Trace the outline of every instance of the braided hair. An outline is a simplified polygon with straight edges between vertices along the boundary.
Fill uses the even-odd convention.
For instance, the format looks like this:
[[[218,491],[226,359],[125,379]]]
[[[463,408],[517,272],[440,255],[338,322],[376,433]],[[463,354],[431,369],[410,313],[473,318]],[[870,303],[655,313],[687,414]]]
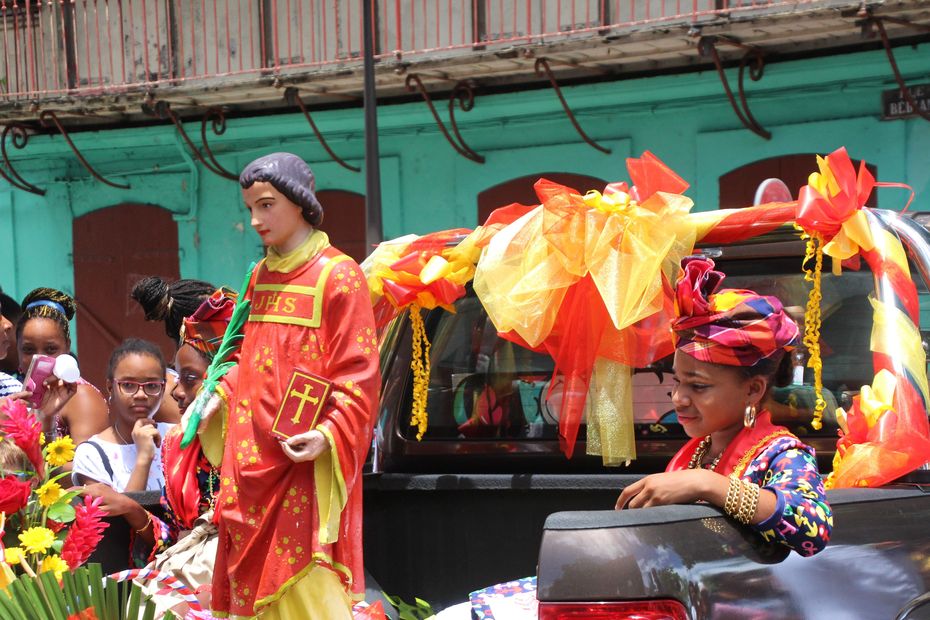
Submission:
[[[164,321],[166,334],[175,342],[179,341],[183,319],[193,314],[205,299],[216,290],[215,286],[202,280],[184,279],[168,283],[158,276],[149,276],[136,283],[131,292],[131,297],[143,308],[146,321]]]
[[[22,314],[17,324],[16,332],[17,340],[21,339],[25,325],[29,320],[39,318],[46,318],[54,321],[59,327],[66,344],[71,345],[69,321],[74,318],[76,307],[74,299],[69,295],[56,289],[42,287],[34,289],[22,301]]]

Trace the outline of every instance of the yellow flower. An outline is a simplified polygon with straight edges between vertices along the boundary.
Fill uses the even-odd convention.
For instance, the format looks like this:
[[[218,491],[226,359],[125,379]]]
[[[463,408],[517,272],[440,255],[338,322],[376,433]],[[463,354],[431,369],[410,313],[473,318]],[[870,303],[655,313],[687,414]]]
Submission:
[[[49,443],[46,449],[46,462],[53,467],[59,467],[72,460],[74,456],[75,446],[71,437],[66,435]]]
[[[20,547],[6,547],[4,550],[4,559],[7,564],[14,565],[19,564],[24,556],[24,550]]]
[[[44,554],[51,546],[55,541],[55,535],[50,529],[43,527],[32,527],[20,533],[18,537],[22,545],[28,554]]]
[[[44,432],[40,432],[39,441],[40,446],[43,445],[45,445],[45,436]]]
[[[41,563],[39,570],[40,573],[50,571],[54,572],[55,578],[60,581],[63,573],[69,571],[69,565],[58,555],[52,555],[50,556],[46,556]]]
[[[56,481],[48,481],[36,490],[36,494],[42,507],[48,508],[60,499],[62,495],[62,488]]]

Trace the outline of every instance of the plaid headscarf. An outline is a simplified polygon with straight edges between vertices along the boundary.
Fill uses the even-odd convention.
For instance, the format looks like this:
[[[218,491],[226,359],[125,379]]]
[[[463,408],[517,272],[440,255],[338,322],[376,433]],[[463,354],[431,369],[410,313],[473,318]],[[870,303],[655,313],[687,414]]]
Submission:
[[[796,323],[788,316],[779,300],[771,296],[761,296],[751,291],[732,289],[717,290],[725,277],[723,273],[713,270],[714,262],[707,257],[691,256],[682,260],[683,275],[676,285],[676,310],[679,317],[671,324],[678,340],[677,348],[699,361],[732,366],[751,366],[782,351],[791,351],[799,343],[799,329]]]
[[[181,344],[187,344],[195,348],[212,360],[219,348],[237,300],[237,294],[230,289],[222,288],[215,291],[210,297],[206,299],[190,317],[184,319],[181,331]]]

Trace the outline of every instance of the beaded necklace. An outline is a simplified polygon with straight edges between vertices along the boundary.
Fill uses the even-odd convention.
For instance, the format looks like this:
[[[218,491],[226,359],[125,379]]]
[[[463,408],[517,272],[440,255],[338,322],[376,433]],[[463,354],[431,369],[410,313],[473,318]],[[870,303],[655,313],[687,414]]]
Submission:
[[[701,464],[705,456],[711,445],[711,436],[707,435],[698,445],[689,462],[688,469],[696,469],[703,466]],[[719,462],[723,452],[721,451],[706,468],[713,471]]]

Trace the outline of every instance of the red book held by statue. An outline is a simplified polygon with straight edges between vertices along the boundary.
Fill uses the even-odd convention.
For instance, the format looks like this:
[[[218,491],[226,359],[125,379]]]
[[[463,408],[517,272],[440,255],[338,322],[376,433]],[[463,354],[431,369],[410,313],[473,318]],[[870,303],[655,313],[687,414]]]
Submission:
[[[300,370],[295,370],[291,377],[287,388],[283,396],[283,400],[274,420],[271,431],[274,435],[282,439],[287,439],[295,435],[305,433],[315,428],[320,414],[327,402],[331,389],[331,382],[311,373]]]

